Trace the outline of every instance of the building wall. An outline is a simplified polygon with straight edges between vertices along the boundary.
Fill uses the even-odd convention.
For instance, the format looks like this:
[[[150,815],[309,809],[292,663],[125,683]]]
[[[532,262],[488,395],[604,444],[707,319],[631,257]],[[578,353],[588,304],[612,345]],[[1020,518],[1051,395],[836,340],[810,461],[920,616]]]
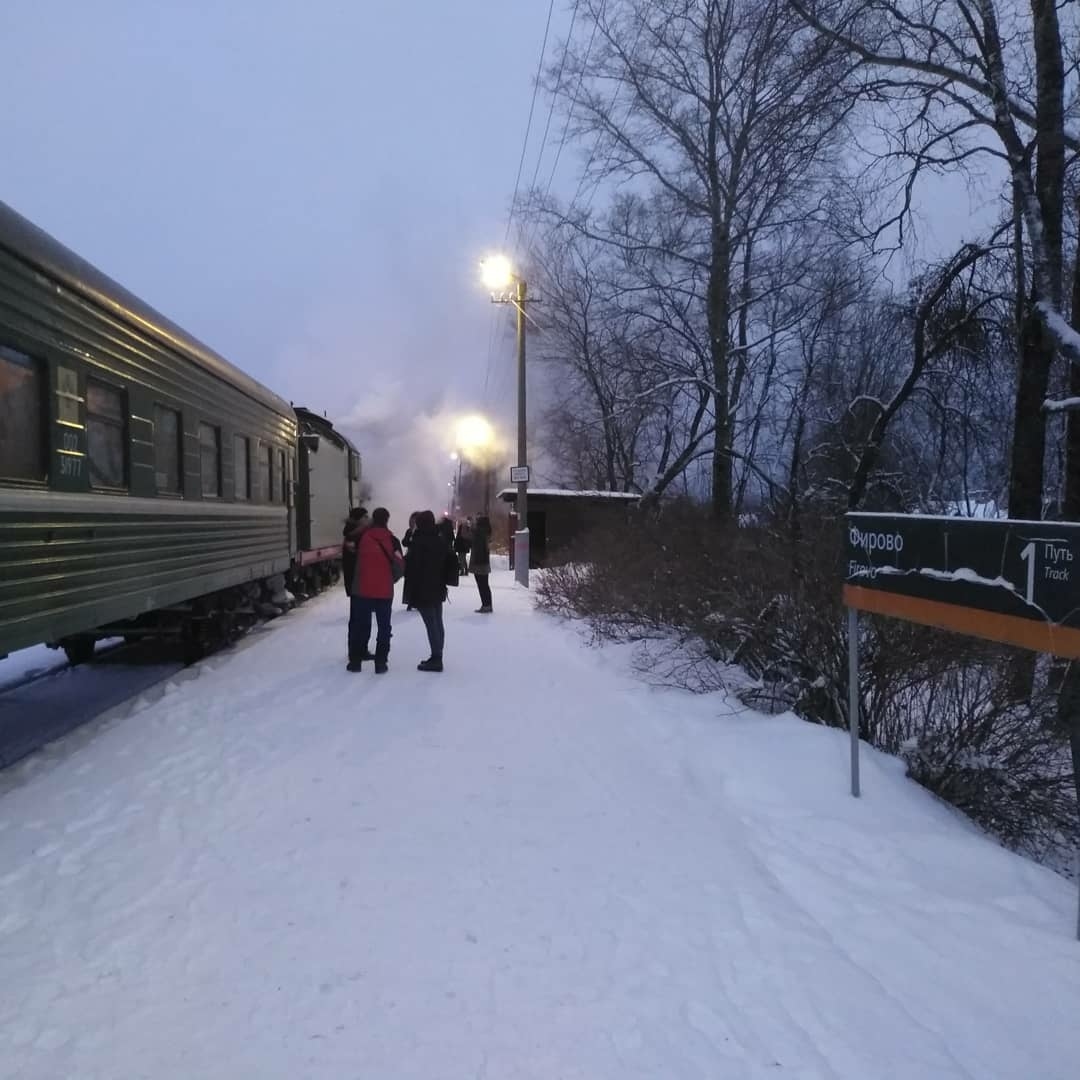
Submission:
[[[590,530],[600,527],[621,527],[625,525],[636,503],[629,500],[586,499],[534,496],[529,500],[530,518],[539,513],[544,513],[544,543],[542,552],[536,552],[542,565],[555,565],[572,557],[575,545]]]

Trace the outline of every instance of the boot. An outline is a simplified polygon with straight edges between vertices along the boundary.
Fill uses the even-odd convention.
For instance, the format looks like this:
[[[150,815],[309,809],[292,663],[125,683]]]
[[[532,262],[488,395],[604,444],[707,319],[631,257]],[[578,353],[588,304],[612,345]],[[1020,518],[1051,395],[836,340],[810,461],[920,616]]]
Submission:
[[[493,607],[484,605],[477,609],[476,609],[475,613],[480,614],[488,614],[493,613]]]
[[[350,655],[346,670],[350,672],[358,672],[362,670],[362,662],[375,660],[366,643],[355,658]]]
[[[388,659],[389,649],[388,645],[377,645],[376,652],[374,657],[376,674],[383,674],[387,672],[388,668]]]
[[[434,656],[418,664],[417,671],[428,672],[433,672],[438,673],[443,671],[443,664],[441,656],[437,657]]]

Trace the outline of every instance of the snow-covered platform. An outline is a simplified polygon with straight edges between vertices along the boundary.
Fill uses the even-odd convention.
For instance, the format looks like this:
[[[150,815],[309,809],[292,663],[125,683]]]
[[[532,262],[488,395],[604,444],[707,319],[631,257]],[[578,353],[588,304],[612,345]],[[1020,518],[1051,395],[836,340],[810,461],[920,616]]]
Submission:
[[[724,699],[649,689],[632,674],[625,650],[586,648],[574,627],[537,614],[505,574],[497,575],[494,617],[478,616],[468,578],[448,609],[447,672],[417,674],[424,641],[420,619],[397,608],[389,675],[345,673],[345,598],[336,592],[299,610],[122,717],[50,748],[0,777],[0,1076],[14,1078],[348,1078],[352,1080],[749,1080],[776,1078],[1074,1080],[1080,1069],[1080,946],[1074,941],[1075,893],[1066,881],[1001,849],[903,777],[900,764],[866,751],[863,800],[848,797],[846,737],[790,719],[753,716]]]

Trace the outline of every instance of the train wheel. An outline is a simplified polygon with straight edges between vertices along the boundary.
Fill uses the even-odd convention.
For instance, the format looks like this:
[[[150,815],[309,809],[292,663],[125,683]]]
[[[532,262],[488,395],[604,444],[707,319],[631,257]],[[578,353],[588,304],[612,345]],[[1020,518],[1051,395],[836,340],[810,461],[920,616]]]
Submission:
[[[201,627],[192,622],[187,622],[183,627],[181,638],[181,646],[182,660],[185,666],[191,666],[197,663],[207,655],[208,651],[206,639]]]
[[[67,639],[60,643],[69,663],[73,666],[89,662],[94,657],[96,640],[92,638],[79,637]]]

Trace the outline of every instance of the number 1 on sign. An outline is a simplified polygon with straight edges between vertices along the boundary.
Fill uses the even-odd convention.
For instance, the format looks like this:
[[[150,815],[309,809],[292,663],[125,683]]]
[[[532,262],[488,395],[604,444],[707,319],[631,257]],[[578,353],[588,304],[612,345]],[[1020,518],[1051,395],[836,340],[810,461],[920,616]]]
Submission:
[[[1034,542],[1029,542],[1022,550],[1020,554],[1022,559],[1027,562],[1027,582],[1026,599],[1028,604],[1034,604],[1035,560],[1036,548]]]

